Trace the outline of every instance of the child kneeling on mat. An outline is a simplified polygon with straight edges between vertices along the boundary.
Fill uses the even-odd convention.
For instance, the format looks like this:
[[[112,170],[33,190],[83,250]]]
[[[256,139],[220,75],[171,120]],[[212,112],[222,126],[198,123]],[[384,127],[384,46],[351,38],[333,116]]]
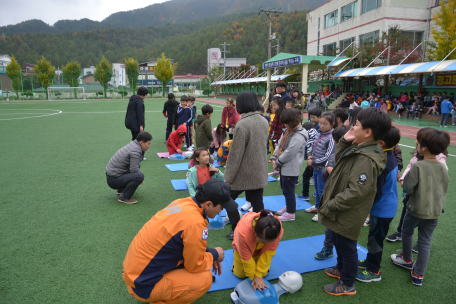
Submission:
[[[172,132],[169,137],[166,144],[167,146],[168,151],[170,155],[176,154],[182,154],[181,145],[182,145],[183,139],[187,132],[187,127],[185,123],[184,124],[178,127],[177,130]]]
[[[268,288],[263,279],[268,274],[272,259],[275,254],[280,241],[283,235],[283,229],[280,220],[274,216],[272,211],[264,209],[259,213],[250,212],[243,216],[239,222],[234,232],[234,237],[232,245],[234,249],[234,259],[232,271],[235,276],[242,279],[248,277],[252,282],[252,286],[254,290],[262,290]]]
[[[218,169],[214,167],[210,163],[210,156],[208,152],[205,148],[199,148],[195,150],[192,156],[192,160],[198,165],[196,165],[188,170],[187,179],[187,183],[190,196],[194,197],[196,193],[196,189],[198,185],[201,185],[212,178],[217,178],[224,181],[224,174]]]

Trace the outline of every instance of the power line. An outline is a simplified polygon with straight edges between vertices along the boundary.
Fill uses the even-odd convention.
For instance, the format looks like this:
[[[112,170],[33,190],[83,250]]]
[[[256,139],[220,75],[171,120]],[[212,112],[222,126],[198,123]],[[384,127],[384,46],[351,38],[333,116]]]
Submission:
[[[268,61],[271,57],[271,39],[272,41],[271,33],[272,23],[276,23],[279,21],[275,19],[272,18],[278,18],[282,13],[281,9],[277,10],[275,8],[271,10],[265,10],[264,11],[262,7],[260,7],[258,15],[262,15],[260,14],[263,13],[266,15],[267,19],[263,19],[264,22],[269,22],[268,43]]]

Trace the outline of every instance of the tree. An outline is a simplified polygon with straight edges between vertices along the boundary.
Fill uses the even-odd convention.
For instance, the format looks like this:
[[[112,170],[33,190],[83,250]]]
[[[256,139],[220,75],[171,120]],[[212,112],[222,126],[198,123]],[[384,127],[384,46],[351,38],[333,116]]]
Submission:
[[[440,9],[433,15],[436,25],[440,27],[440,30],[432,25],[432,34],[434,39],[436,43],[429,43],[434,48],[429,50],[429,56],[432,60],[439,61],[444,59],[456,46],[456,0],[449,0],[445,1],[440,1]],[[449,60],[456,59],[456,50],[447,59]]]
[[[158,80],[162,83],[163,88],[163,92],[162,93],[164,97],[165,95],[165,89],[167,84],[172,80],[174,73],[174,69],[169,59],[166,58],[164,53],[162,53],[161,58],[158,58],[156,67],[155,68],[155,75]]]
[[[138,61],[132,58],[127,58],[129,59],[125,59],[125,66],[127,78],[130,84],[132,92],[132,94],[135,94],[135,90],[137,86],[139,73],[139,66]]]
[[[71,87],[78,87],[79,85],[79,78],[81,74],[81,66],[79,62],[75,61],[70,61],[66,66],[64,65],[62,66],[63,76],[63,80],[68,83]],[[76,93],[76,89],[73,89],[74,98],[76,99],[77,97]]]
[[[55,68],[56,67],[52,66],[51,62],[46,60],[44,56],[42,56],[41,60],[38,60],[36,65],[34,69],[35,73],[46,93],[46,98],[48,98],[48,88],[52,83],[52,82],[55,77]]]
[[[113,74],[112,68],[112,64],[103,56],[101,61],[96,67],[94,75],[95,79],[99,81],[103,88],[103,96],[106,97],[106,92],[108,87],[108,83],[111,79]]]
[[[14,91],[15,91],[18,98],[19,98],[18,92],[20,91],[21,87],[21,67],[16,60],[14,56],[12,54],[11,61],[6,67],[7,75],[11,80],[12,82],[12,87]]]

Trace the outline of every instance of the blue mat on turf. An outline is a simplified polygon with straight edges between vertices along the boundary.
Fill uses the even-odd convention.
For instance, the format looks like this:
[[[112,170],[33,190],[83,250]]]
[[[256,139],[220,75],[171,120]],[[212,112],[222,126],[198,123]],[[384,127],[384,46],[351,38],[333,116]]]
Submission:
[[[167,164],[164,166],[167,168],[171,171],[173,172],[180,171],[186,171],[188,170],[188,166],[189,162],[187,162],[185,163]],[[223,167],[217,163],[219,162],[214,162],[214,167]]]
[[[186,183],[186,179],[179,179],[177,180],[171,180],[172,185],[174,189],[174,190],[179,191],[184,190],[188,190],[188,188]],[[276,179],[269,177],[268,182],[272,182],[277,181]]]
[[[268,176],[268,182],[273,182],[278,181],[278,180],[270,176]]]
[[[276,196],[265,196],[263,197],[263,201],[265,209],[268,209],[272,211],[278,211],[282,209],[282,208],[286,206],[285,197],[282,195],[278,195]],[[303,210],[311,207],[312,205],[306,201],[296,199],[296,210]],[[238,203],[239,207],[238,209],[242,211],[240,212],[246,213],[248,211],[243,211],[240,208],[245,204],[246,200],[246,198],[239,198],[235,200]]]
[[[337,255],[335,251],[333,257],[322,260],[315,259],[315,254],[321,251],[325,235],[319,235],[310,237],[291,240],[281,242],[272,261],[269,274],[264,278],[267,280],[272,280],[276,279],[282,274],[287,271],[295,271],[299,273],[304,273],[316,271],[326,268],[336,266],[337,262]],[[210,288],[209,292],[227,289],[235,288],[237,284],[243,280],[235,277],[231,270],[233,263],[233,250],[225,250],[225,258],[222,264],[222,275],[216,277],[215,281]],[[358,244],[358,260],[366,259],[367,254],[367,250]]]

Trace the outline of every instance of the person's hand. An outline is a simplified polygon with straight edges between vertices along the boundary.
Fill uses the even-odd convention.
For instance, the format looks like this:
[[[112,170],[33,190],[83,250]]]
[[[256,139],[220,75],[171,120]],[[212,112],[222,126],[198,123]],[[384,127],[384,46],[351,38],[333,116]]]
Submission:
[[[307,166],[312,166],[312,159],[311,158],[307,160]]]
[[[264,278],[262,278],[255,276],[252,282],[252,286],[254,290],[264,290],[268,288],[269,288],[265,283],[263,279]]]
[[[219,169],[214,167],[215,166],[210,166],[209,169],[210,172],[216,172],[218,174],[219,173]]]
[[[401,171],[399,170],[398,169],[397,182],[400,182],[401,175]]]
[[[143,132],[144,131],[144,127],[142,126],[140,126],[140,132]]]
[[[178,153],[182,153],[182,150],[178,149],[175,151]]]
[[[219,259],[218,257],[217,261],[222,262],[224,259],[224,250],[220,247],[215,247],[214,249],[218,252],[219,256]]]
[[[355,140],[354,127],[352,127],[344,136],[343,138],[348,142],[353,142]]]
[[[142,185],[144,185],[144,179],[141,184]]]
[[[220,261],[216,260],[213,263],[213,267],[212,272],[213,270],[214,275],[219,275],[219,277],[222,273],[222,265]]]
[[[403,186],[404,181],[402,180],[400,180],[400,184],[402,188]]]

